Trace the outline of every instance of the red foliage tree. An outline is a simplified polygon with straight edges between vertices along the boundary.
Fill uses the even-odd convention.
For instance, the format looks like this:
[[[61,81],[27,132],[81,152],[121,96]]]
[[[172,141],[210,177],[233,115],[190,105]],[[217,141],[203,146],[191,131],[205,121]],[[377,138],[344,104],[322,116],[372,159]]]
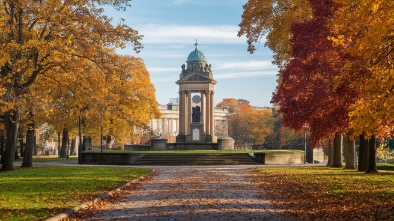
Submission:
[[[310,140],[313,146],[318,141],[332,136],[337,132],[347,132],[349,121],[348,115],[350,106],[357,100],[359,92],[357,88],[351,88],[349,85],[352,79],[340,77],[346,60],[355,60],[354,58],[346,57],[341,46],[333,46],[332,42],[327,38],[330,36],[329,22],[333,19],[333,15],[338,6],[331,0],[310,0],[313,16],[301,22],[296,23],[292,25],[291,54],[292,60],[280,72],[280,82],[271,102],[280,104],[280,112],[283,113],[283,124],[287,126],[298,130],[302,129],[305,124],[309,126],[311,134]]]

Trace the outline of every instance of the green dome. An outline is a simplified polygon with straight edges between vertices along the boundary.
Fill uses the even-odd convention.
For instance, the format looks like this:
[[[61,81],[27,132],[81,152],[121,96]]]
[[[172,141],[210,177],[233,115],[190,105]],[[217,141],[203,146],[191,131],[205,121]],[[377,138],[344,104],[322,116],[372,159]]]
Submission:
[[[196,41],[195,47],[196,45],[196,49],[190,53],[187,59],[187,61],[206,61],[204,54],[200,51],[198,49],[198,44]]]

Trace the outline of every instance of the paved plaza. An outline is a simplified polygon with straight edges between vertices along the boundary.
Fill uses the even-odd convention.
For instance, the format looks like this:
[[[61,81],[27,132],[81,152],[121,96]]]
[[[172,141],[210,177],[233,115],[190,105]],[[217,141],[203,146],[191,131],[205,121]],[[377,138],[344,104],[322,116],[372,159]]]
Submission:
[[[94,218],[89,219],[93,221],[104,220],[217,220],[288,220],[288,217],[284,217],[279,214],[264,197],[264,190],[252,182],[254,174],[248,171],[254,166],[240,165],[242,166],[198,166],[176,167],[151,167],[158,172],[150,181],[140,186],[131,194],[116,204],[107,204]]]

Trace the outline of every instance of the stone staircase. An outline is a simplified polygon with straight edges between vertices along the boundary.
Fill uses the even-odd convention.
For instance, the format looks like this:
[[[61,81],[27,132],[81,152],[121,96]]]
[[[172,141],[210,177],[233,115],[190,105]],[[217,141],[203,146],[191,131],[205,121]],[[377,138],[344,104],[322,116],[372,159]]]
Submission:
[[[134,162],[133,165],[166,165],[170,166],[175,165],[246,165],[261,164],[256,161],[248,154],[146,154]]]

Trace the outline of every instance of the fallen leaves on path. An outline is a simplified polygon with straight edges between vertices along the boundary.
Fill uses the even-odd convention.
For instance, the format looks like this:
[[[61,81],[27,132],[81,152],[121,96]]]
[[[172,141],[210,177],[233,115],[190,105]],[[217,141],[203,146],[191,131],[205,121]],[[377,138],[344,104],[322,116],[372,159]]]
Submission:
[[[122,189],[114,192],[110,195],[107,197],[103,199],[94,201],[95,202],[88,205],[88,206],[79,210],[75,213],[71,214],[68,218],[62,219],[62,221],[82,221],[88,219],[92,217],[96,214],[104,207],[119,203],[126,196],[133,193],[137,187],[141,186],[150,181],[153,177],[157,175],[157,172],[153,172],[149,174],[142,177],[136,181],[131,183]]]
[[[89,220],[93,221],[104,220],[211,220],[289,220],[277,213],[268,202],[260,198],[258,186],[251,183],[250,171],[246,168],[230,168],[190,167],[185,168],[179,167],[170,167],[168,168],[158,168],[159,172],[158,176],[154,177],[143,185],[139,185],[131,191],[127,193],[122,193],[121,197],[115,198],[113,202],[105,202],[96,204],[80,213],[80,215],[71,217],[67,220]]]

